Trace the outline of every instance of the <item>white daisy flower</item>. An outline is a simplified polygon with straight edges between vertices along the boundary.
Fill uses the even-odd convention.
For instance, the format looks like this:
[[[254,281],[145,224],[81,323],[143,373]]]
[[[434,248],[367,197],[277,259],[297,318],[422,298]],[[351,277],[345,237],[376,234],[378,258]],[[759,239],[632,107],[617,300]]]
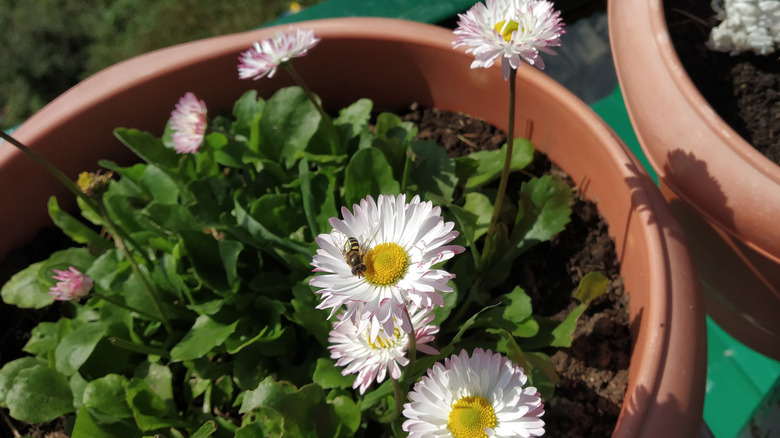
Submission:
[[[464,14],[459,14],[458,26],[454,31],[456,38],[453,43],[454,47],[468,46],[467,53],[473,53],[475,57],[470,68],[490,68],[500,56],[504,80],[509,79],[510,69],[518,69],[522,59],[540,69],[544,69],[544,63],[537,52],[542,51],[549,54],[554,54],[550,47],[561,46],[560,38],[565,32],[559,11],[553,11],[553,3],[543,0],[486,0],[486,3],[477,3]]]
[[[343,375],[358,373],[352,388],[359,388],[362,395],[373,381],[381,383],[389,372],[391,378],[397,380],[401,378],[401,366],[406,366],[409,362],[406,353],[409,347],[409,334],[402,331],[397,327],[389,334],[381,329],[373,342],[368,338],[369,331],[360,331],[357,326],[348,319],[344,320],[342,313],[329,335],[331,358],[336,359],[336,366],[346,366],[342,371]],[[438,354],[437,350],[426,344],[434,340],[434,334],[438,333],[439,327],[428,324],[433,320],[434,316],[429,309],[422,308],[411,314],[411,322],[414,328],[416,343],[416,350],[429,354]]]
[[[440,293],[453,291],[446,283],[455,275],[431,267],[465,250],[462,246],[446,245],[458,235],[452,222],[444,222],[439,207],[433,207],[432,202],[421,202],[417,195],[407,204],[405,195],[394,196],[380,195],[377,201],[369,196],[353,206],[354,214],[345,207],[341,208],[343,219],[331,218],[332,233],[320,234],[315,240],[320,247],[313,259],[314,272],[325,273],[311,278],[310,285],[320,288],[321,300],[318,309],[331,309],[330,319],[342,306],[349,305],[341,321],[352,320],[360,330],[370,329],[370,340],[374,342],[380,330],[391,334],[398,323],[404,332],[409,333],[411,328],[405,309],[408,302],[420,307],[443,306],[444,302]]]
[[[275,75],[277,68],[288,62],[293,58],[306,55],[308,51],[319,43],[320,39],[315,37],[313,30],[292,29],[287,33],[280,31],[273,36],[264,39],[259,42],[254,42],[252,48],[242,53],[239,59],[240,63],[238,67],[239,78],[244,79],[251,78],[257,80],[267,75],[270,79]]]
[[[463,437],[476,438],[499,437],[523,437],[540,436],[544,434],[544,422],[540,418],[544,413],[544,407],[538,392],[534,387],[522,388],[528,379],[522,369],[501,355],[475,348],[471,357],[464,350],[441,363],[436,363],[408,394],[412,402],[404,404],[403,414],[407,419],[402,426],[403,430],[409,432],[408,438],[424,438]]]

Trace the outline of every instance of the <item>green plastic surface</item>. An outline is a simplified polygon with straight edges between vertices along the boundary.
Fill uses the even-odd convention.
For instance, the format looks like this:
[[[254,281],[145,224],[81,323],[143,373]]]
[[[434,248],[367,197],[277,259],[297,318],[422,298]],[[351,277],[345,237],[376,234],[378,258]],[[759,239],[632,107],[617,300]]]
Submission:
[[[284,16],[268,25],[276,25],[306,20],[337,17],[360,16],[367,16],[397,18],[430,23],[437,23],[468,9],[474,4],[475,0],[396,0],[392,1],[382,0],[330,0],[325,2],[309,7],[295,14]]]

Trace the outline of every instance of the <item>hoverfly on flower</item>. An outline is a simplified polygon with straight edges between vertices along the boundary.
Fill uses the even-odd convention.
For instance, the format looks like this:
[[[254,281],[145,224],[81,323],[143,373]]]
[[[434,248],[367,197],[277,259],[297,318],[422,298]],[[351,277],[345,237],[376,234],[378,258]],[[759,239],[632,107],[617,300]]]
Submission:
[[[334,245],[342,248],[342,253],[346,262],[350,267],[352,275],[362,278],[367,269],[364,259],[371,247],[371,245],[379,231],[380,220],[377,219],[361,233],[360,238],[349,236],[342,232],[336,229],[332,230],[331,235]]]

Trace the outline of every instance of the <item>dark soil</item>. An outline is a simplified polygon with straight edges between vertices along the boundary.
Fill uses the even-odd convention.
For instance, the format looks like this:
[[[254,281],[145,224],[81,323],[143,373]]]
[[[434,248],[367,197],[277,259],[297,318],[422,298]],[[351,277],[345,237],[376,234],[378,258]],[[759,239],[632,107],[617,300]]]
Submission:
[[[597,270],[611,278],[609,292],[594,302],[580,319],[571,349],[550,352],[561,380],[553,400],[545,400],[546,437],[610,437],[617,421],[627,386],[631,339],[628,326],[628,299],[624,292],[614,245],[607,232],[607,225],[592,202],[575,195],[572,220],[567,229],[550,242],[538,245],[524,255],[513,278],[532,298],[535,311],[541,315],[562,318],[574,305],[571,295],[585,274]],[[413,107],[404,117],[418,124],[419,138],[434,141],[447,149],[450,155],[459,156],[481,149],[498,149],[506,140],[505,134],[484,122],[465,116],[438,110]],[[36,311],[15,308],[0,302],[0,364],[19,357],[33,327],[40,321],[57,319],[65,309],[57,305]],[[71,242],[56,229],[46,229],[41,232],[33,244],[14,253],[0,264],[0,284],[4,284],[14,273],[33,263],[46,258],[50,252],[66,247]],[[65,428],[64,417],[48,424],[33,426],[10,420],[19,433],[33,437],[57,437]],[[537,176],[550,172],[566,176],[541,153],[526,171]],[[0,426],[0,437],[12,436],[6,423]],[[7,417],[4,409],[0,414]]]
[[[700,92],[722,119],[760,152],[776,163],[780,164],[780,62],[777,52],[763,56],[747,53],[733,56],[727,53],[716,52],[704,47],[711,28],[719,23],[711,9],[709,0],[664,0],[667,23],[674,47],[685,69]]]
[[[563,319],[575,305],[570,297],[584,275],[593,271],[600,271],[610,279],[609,292],[593,302],[579,321],[572,345],[569,349],[550,352],[561,380],[553,399],[545,401],[546,437],[610,437],[615,427],[627,386],[631,343],[628,313],[628,298],[624,291],[613,241],[608,234],[607,223],[598,213],[596,205],[578,195],[575,188],[575,198],[572,204],[572,223],[550,242],[539,244],[522,256],[512,280],[523,287],[532,300],[535,314]],[[480,149],[498,149],[506,140],[505,134],[492,126],[466,116],[435,109],[423,110],[413,106],[405,118],[416,123],[420,130],[417,138],[433,141],[446,148],[450,156],[461,156]],[[569,178],[542,154],[538,153],[534,161],[526,170],[537,177],[553,171],[573,185]]]

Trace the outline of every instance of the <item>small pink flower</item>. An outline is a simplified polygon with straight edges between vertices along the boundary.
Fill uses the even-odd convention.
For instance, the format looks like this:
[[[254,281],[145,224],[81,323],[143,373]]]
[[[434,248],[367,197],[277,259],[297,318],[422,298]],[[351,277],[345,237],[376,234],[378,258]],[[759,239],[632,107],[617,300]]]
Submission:
[[[564,24],[561,20],[559,11],[553,11],[553,4],[545,0],[486,0],[486,3],[477,3],[464,14],[459,14],[458,26],[454,31],[456,38],[453,43],[454,47],[467,46],[466,52],[474,54],[475,58],[470,68],[490,68],[499,57],[501,58],[502,73],[505,80],[508,79],[511,69],[517,69],[522,60],[543,70],[545,62],[538,56],[539,51],[554,55],[550,47],[561,46],[560,36],[565,33]]]
[[[50,288],[49,295],[53,296],[56,300],[62,301],[77,300],[87,295],[93,286],[93,281],[91,278],[77,270],[75,267],[71,266],[68,271],[64,271],[55,269],[52,271],[56,274],[52,278],[58,281],[56,285]]]
[[[171,114],[171,128],[173,132],[172,137],[174,148],[180,154],[197,152],[203,141],[206,129],[207,121],[207,109],[205,103],[197,98],[192,92],[187,92],[178,102],[175,108]]]
[[[357,377],[353,384],[353,388],[359,388],[361,395],[375,381],[380,384],[389,373],[391,378],[398,380],[401,376],[401,366],[405,366],[410,362],[406,355],[409,345],[409,335],[396,326],[395,330],[389,334],[380,328],[373,341],[369,339],[370,326],[362,330],[343,313],[338,316],[339,321],[334,322],[334,329],[330,332],[329,341],[332,345],[328,347],[331,352],[331,358],[336,359],[336,365],[345,367],[342,371],[343,375],[358,373]],[[426,344],[434,340],[434,335],[439,332],[439,327],[428,324],[433,320],[434,316],[429,309],[422,308],[416,311],[410,311],[416,339],[416,350],[429,354],[438,354],[438,351]]]
[[[288,62],[293,58],[306,55],[308,51],[319,43],[320,39],[314,36],[313,30],[303,30],[298,28],[293,31],[292,27],[288,33],[280,31],[273,36],[253,43],[253,47],[242,53],[239,59],[240,63],[238,67],[239,78],[244,79],[250,78],[257,80],[267,75],[270,79],[274,76],[278,67]]]

